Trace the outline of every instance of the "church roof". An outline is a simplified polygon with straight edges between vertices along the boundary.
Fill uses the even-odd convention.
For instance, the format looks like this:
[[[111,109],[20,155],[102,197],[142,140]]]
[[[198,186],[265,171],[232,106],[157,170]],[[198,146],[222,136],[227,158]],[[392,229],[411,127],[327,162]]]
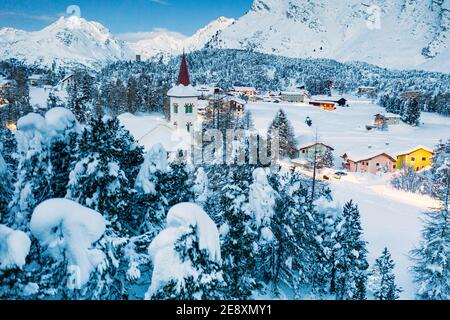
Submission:
[[[178,78],[177,85],[181,85],[188,86],[190,85],[190,79],[189,74],[188,67],[185,54],[183,52],[182,60],[181,64]]]

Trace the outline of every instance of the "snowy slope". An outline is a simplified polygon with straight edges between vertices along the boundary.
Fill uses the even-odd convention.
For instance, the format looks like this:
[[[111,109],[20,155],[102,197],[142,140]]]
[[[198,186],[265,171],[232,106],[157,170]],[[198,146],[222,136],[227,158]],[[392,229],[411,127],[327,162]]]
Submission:
[[[130,43],[129,45],[137,54],[141,54],[144,59],[152,57],[159,54],[162,54],[166,56],[182,54],[183,50],[189,52],[202,49],[209,40],[221,30],[225,29],[232,24],[235,20],[224,17],[220,17],[210,23],[205,27],[200,29],[192,37],[187,37],[177,33],[165,31],[154,32],[150,34],[148,39],[141,40],[135,43]]]
[[[241,48],[299,58],[330,58],[342,61],[362,61],[390,68],[424,68],[450,72],[450,68],[441,69],[439,63],[432,64],[433,59],[445,61],[440,55],[445,51],[447,58],[450,39],[450,0],[379,0],[367,1],[367,5],[359,0],[336,1],[332,0],[255,0],[250,11],[232,25],[218,34],[207,46],[218,48]],[[381,9],[380,28],[376,28],[377,24],[368,24],[368,20],[377,21],[374,15],[369,14],[368,4],[377,5]]]
[[[2,59],[15,58],[26,61],[28,63],[37,63],[49,66],[55,61],[59,64],[68,64],[79,63],[90,66],[96,66],[112,61],[132,59],[134,55],[125,43],[114,38],[108,30],[100,24],[96,22],[92,22],[75,16],[69,17],[62,17],[54,23],[39,31],[33,32],[29,32],[8,28],[0,29],[0,56]]]

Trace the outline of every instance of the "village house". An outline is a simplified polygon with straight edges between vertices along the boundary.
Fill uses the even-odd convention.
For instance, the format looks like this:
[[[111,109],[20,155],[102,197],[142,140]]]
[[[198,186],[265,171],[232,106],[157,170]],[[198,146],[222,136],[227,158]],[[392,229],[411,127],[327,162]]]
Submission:
[[[308,91],[304,90],[300,90],[300,91],[289,92],[285,91],[286,92],[281,92],[280,97],[282,101],[294,103],[308,103],[311,99],[311,97]]]
[[[422,170],[432,165],[432,159],[434,155],[434,151],[424,146],[418,146],[418,147],[405,151],[401,152],[397,154],[397,158],[396,165],[397,169],[401,169],[411,167],[417,172]]]
[[[401,116],[396,114],[390,113],[379,113],[373,116],[375,117],[374,121],[374,125],[379,128],[380,128],[386,125],[396,125],[400,124],[401,120]]]
[[[421,91],[406,91],[401,94],[401,95],[403,99],[409,100],[413,100],[418,99],[421,95]]]
[[[45,79],[43,75],[33,74],[28,78],[28,82],[30,86],[35,87],[42,87],[49,84],[47,80]]]
[[[237,86],[233,86],[233,92],[241,95],[252,96],[258,95],[257,94],[257,92],[256,88],[252,87],[245,87]]]
[[[389,172],[394,172],[396,169],[396,159],[386,153],[378,153],[371,155],[362,156],[358,156],[350,155],[346,153],[341,157],[344,159],[343,168],[350,172],[367,173],[376,174],[380,172],[384,173]]]
[[[336,103],[328,101],[310,101],[309,104],[315,106],[322,108],[324,110],[328,111],[332,111],[336,110]]]
[[[324,155],[328,152],[332,152],[335,150],[332,147],[323,143],[317,143],[311,142],[313,143],[308,143],[301,146],[300,147],[298,151],[297,158],[307,160],[314,160],[315,155],[316,156],[320,156],[319,157]]]
[[[360,95],[370,96],[376,93],[376,88],[374,87],[364,86],[360,86],[357,91],[357,94]]]

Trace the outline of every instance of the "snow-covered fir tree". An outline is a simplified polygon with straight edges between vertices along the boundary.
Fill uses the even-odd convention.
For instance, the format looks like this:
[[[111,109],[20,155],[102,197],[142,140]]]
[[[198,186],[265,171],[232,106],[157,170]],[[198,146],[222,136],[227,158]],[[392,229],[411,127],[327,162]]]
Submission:
[[[222,215],[220,230],[221,236],[222,263],[224,274],[224,279],[227,285],[226,291],[229,298],[242,300],[250,298],[253,290],[257,288],[255,277],[256,259],[254,250],[257,234],[251,227],[251,216],[248,209],[247,202],[247,196],[244,191],[239,186],[237,180],[239,177],[235,175],[230,171],[231,176],[227,177],[227,183],[220,193],[219,204]]]
[[[18,131],[16,134],[18,141],[18,156],[19,160],[13,198],[10,204],[9,219],[9,225],[17,229],[24,231],[28,229],[31,214],[33,210],[38,204],[47,199],[51,198],[51,192],[50,181],[52,173],[51,169],[47,131],[45,119],[41,116],[33,112],[18,120]]]
[[[6,214],[7,212],[9,203],[11,199],[13,188],[11,177],[11,173],[2,155],[2,144],[0,141],[0,182],[1,180],[0,187],[0,223],[2,223],[3,218],[6,218]]]
[[[277,113],[268,130],[269,138],[273,135],[273,139],[277,139],[276,134],[278,134],[279,142],[279,147],[280,157],[287,157],[292,158],[296,156],[297,150],[295,139],[295,135],[293,127],[287,116],[286,112],[281,108]]]
[[[134,195],[134,183],[143,161],[142,147],[138,146],[128,131],[124,129],[116,118],[97,118],[90,122],[89,126],[83,132],[78,147],[78,152],[70,174],[70,178],[68,186],[67,198],[100,212],[113,224],[115,230],[121,233],[127,233],[131,231],[130,205]]]
[[[145,297],[149,300],[212,300],[224,298],[225,285],[221,268],[221,259],[219,233],[215,224],[199,206],[191,203],[181,203],[170,209],[167,218],[167,226],[153,241],[148,249],[152,258],[154,266],[151,285]]]
[[[337,299],[342,300],[362,300],[366,299],[367,273],[368,268],[366,243],[363,238],[360,214],[357,206],[351,201],[344,206],[343,215],[343,222],[340,234],[337,240],[339,248],[335,255],[336,272],[334,278],[333,288]]]
[[[133,228],[140,233],[151,232],[156,232],[162,229],[166,214],[167,200],[164,187],[162,183],[168,173],[169,167],[167,160],[167,154],[162,145],[155,145],[145,156],[144,161],[141,167],[135,183],[136,196],[134,208],[130,211],[133,222]]]
[[[413,100],[406,100],[403,105],[402,112],[402,121],[412,126],[416,126],[420,125],[421,112],[419,104],[417,100],[415,99],[411,99]]]
[[[417,287],[417,294],[420,299],[429,300],[446,300],[450,299],[450,216],[449,208],[450,192],[450,158],[447,157],[442,159],[434,169],[434,181],[436,184],[433,189],[433,194],[439,202],[439,207],[426,213],[426,217],[424,220],[425,226],[422,232],[422,238],[418,247],[412,251],[411,255],[415,264],[412,269]]]
[[[394,272],[395,264],[392,258],[390,253],[386,247],[381,256],[376,260],[369,278],[370,287],[373,292],[373,295],[376,300],[395,300],[399,299],[399,294],[403,290],[397,286]]]

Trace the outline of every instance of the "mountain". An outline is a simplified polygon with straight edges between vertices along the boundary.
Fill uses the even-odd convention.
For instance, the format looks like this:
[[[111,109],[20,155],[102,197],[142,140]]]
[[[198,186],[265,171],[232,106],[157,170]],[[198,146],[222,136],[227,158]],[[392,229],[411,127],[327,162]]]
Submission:
[[[414,68],[450,72],[450,0],[367,0],[365,4],[360,0],[337,1],[333,0],[255,0],[250,11],[227,28],[219,32],[206,46],[213,48],[223,48],[246,49],[298,58],[329,58],[341,61],[362,61],[385,67],[396,68]]]
[[[109,62],[121,60],[133,59],[134,54],[123,41],[117,40],[105,27],[98,23],[89,21],[75,16],[69,17],[62,17],[54,23],[39,31],[34,32],[30,32],[9,28],[4,28],[0,29],[0,55],[3,59],[14,58],[25,61],[31,64],[36,63],[50,66],[54,61],[58,64],[82,64],[90,66],[97,66]]]
[[[202,49],[205,45],[208,42],[220,31],[225,29],[234,23],[235,20],[224,17],[220,17],[212,22],[205,27],[200,29],[192,37],[187,37],[181,34],[163,30],[150,33],[149,38],[133,43],[129,43],[130,48],[137,54],[140,54],[145,59],[161,54],[165,56],[177,55],[182,53],[184,51],[189,52]]]

